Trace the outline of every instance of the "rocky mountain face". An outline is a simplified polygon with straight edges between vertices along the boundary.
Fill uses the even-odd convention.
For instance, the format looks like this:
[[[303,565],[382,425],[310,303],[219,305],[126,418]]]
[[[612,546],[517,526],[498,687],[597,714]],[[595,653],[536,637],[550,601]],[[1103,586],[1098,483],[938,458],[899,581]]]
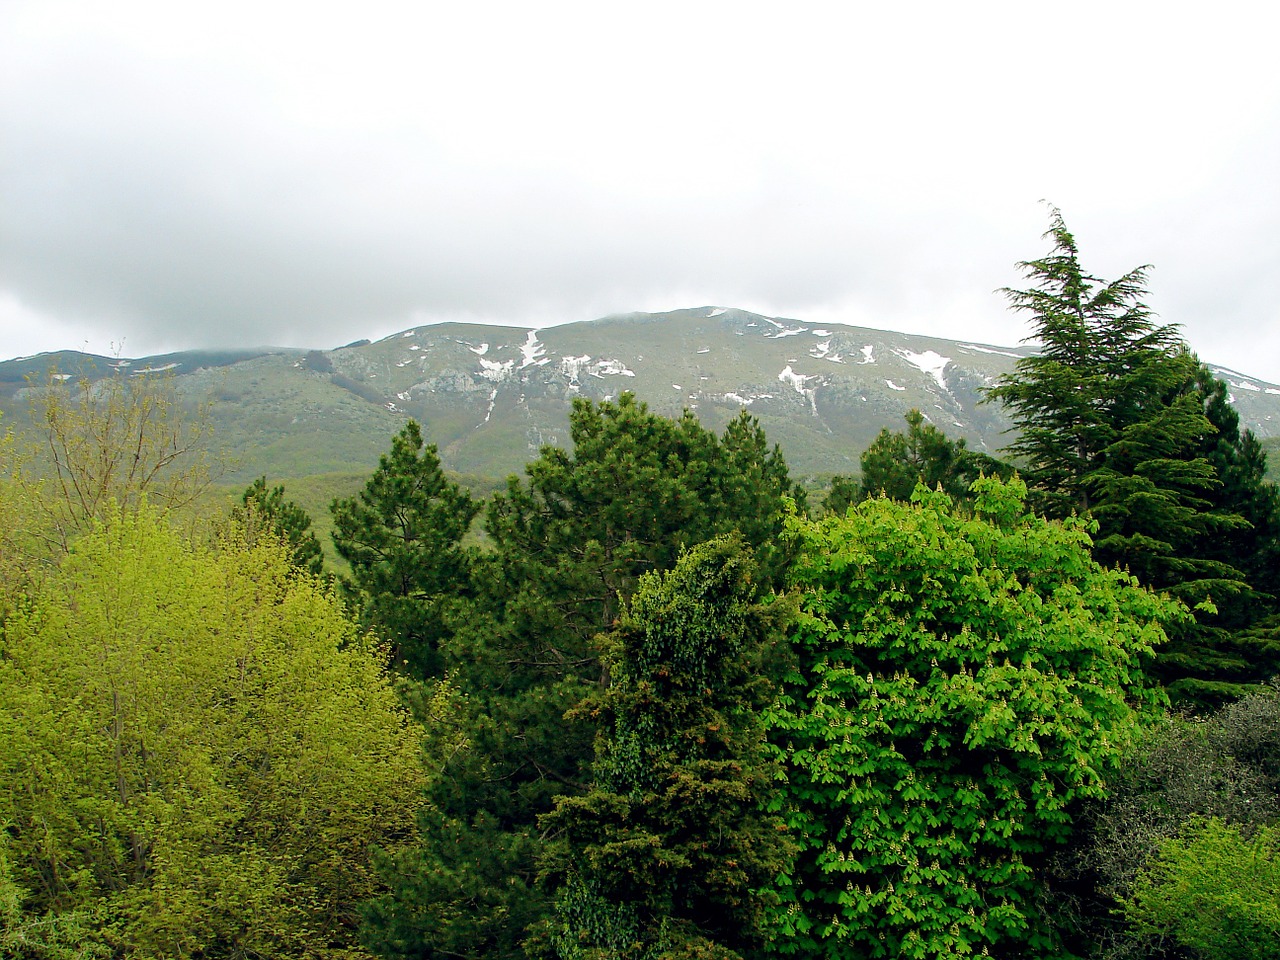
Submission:
[[[369,470],[407,417],[417,418],[449,468],[465,474],[496,478],[521,469],[543,445],[567,442],[567,411],[574,396],[602,400],[630,390],[657,412],[675,416],[688,407],[707,425],[718,429],[745,407],[758,418],[797,476],[856,472],[859,455],[882,428],[902,429],[906,412],[917,407],[939,428],[978,449],[998,454],[1011,423],[999,405],[982,403],[981,392],[1029,350],[842,326],[823,327],[731,309],[704,307],[659,314],[627,314],[540,330],[450,323],[414,328],[375,342],[362,341],[332,350],[249,350],[221,353],[195,352],[132,360],[57,354],[0,363],[0,402],[7,423],[21,422],[28,376],[47,377],[49,370],[93,376],[171,369],[185,397],[209,403],[217,437],[237,465],[229,479],[294,477],[339,470]],[[1280,387],[1215,367],[1228,384],[1243,421],[1263,438],[1280,435]]]

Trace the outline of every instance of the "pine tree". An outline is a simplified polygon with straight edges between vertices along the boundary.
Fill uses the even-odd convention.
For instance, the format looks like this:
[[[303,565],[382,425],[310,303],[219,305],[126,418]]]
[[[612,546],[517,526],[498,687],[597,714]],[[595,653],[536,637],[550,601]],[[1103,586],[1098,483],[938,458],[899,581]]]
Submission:
[[[311,528],[312,520],[305,510],[294,502],[286,499],[283,484],[267,489],[266,477],[262,476],[255,480],[242,494],[240,505],[233,510],[233,518],[246,525],[260,524],[288,545],[293,564],[300,569],[316,575],[323,573],[323,553],[321,545]]]
[[[367,943],[385,957],[521,957],[525,928],[551,908],[549,898],[536,887],[538,851],[542,843],[537,817],[550,811],[558,796],[582,794],[591,782],[593,724],[567,722],[564,714],[609,683],[597,638],[614,628],[643,575],[673,568],[683,549],[739,529],[751,549],[764,546],[782,524],[785,497],[793,492],[784,462],[750,417],[730,425],[723,438],[704,428],[690,412],[675,420],[652,413],[629,392],[613,402],[575,401],[570,418],[571,451],[549,446],[486,507],[485,530],[492,547],[474,565],[472,596],[444,648],[446,670],[465,696],[463,723],[469,745],[451,760],[431,796],[438,814],[422,821],[422,846],[386,865],[391,893],[370,907]],[[764,550],[773,577],[781,578],[785,556]]]
[[[593,787],[582,797],[562,797],[540,823],[554,838],[544,862],[558,889],[555,918],[543,929],[540,946],[552,958],[630,960],[664,957],[736,958],[752,954],[766,939],[767,896],[758,893],[786,868],[794,851],[780,815],[767,812],[780,772],[766,745],[761,715],[776,693],[768,675],[779,675],[778,631],[785,605],[761,605],[750,555],[736,538],[721,538],[695,547],[668,573],[646,575],[608,644],[609,686],[575,712],[598,723]]]
[[[416,677],[433,677],[442,671],[438,646],[448,631],[447,611],[457,596],[467,591],[471,556],[460,544],[480,508],[461,487],[444,476],[435,445],[425,446],[419,425],[411,420],[393,440],[391,451],[380,458],[379,466],[357,496],[333,501],[334,543],[339,555],[351,564],[350,589],[362,609],[361,624],[391,645],[393,666]]]

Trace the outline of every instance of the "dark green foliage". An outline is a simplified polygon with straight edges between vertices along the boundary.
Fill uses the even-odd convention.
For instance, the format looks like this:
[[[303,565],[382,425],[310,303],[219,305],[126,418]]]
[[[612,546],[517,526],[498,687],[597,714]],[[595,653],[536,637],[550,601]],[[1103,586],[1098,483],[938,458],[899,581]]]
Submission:
[[[446,613],[460,594],[466,594],[469,575],[469,553],[460,544],[479,508],[466,491],[443,475],[435,446],[425,446],[419,425],[412,420],[393,439],[391,451],[380,458],[379,466],[357,496],[333,501],[334,543],[339,555],[351,564],[351,589],[361,610],[361,623],[391,645],[393,666],[415,677],[431,677],[441,673],[440,642],[447,634]]]
[[[1081,817],[1077,838],[1055,865],[1054,904],[1062,917],[1078,917],[1076,935],[1082,944],[1092,944],[1098,956],[1112,958],[1163,956],[1156,948],[1160,938],[1122,922],[1115,911],[1117,903],[1132,897],[1139,876],[1153,865],[1155,854],[1198,821],[1213,820],[1242,831],[1247,838],[1264,825],[1280,822],[1280,687],[1270,686],[1194,722],[1170,717],[1148,729],[1130,750],[1110,782],[1110,796]]]
[[[984,474],[1008,477],[1012,471],[1005,465],[987,455],[968,450],[964,438],[953,440],[931,423],[927,423],[919,410],[913,409],[906,414],[907,432],[883,430],[861,457],[861,478],[856,487],[844,478],[838,478],[825,504],[829,512],[843,513],[852,502],[880,495],[903,501],[909,500],[917,485],[922,484],[930,490],[940,489],[955,500],[967,499],[970,484]]]
[[[800,551],[792,571],[803,609],[793,641],[800,662],[770,718],[771,734],[785,765],[792,823],[804,848],[783,881],[777,954],[805,958],[948,957],[988,951],[997,956],[1059,956],[1054,932],[1038,911],[1039,867],[1069,836],[1081,802],[1102,796],[1125,737],[1141,710],[1156,709],[1164,699],[1145,685],[1144,670],[1167,625],[1187,616],[1183,607],[1138,588],[1131,577],[1093,562],[1085,520],[1050,523],[1023,513],[1024,484],[987,478],[975,483],[974,518],[958,516],[945,495],[918,488],[912,505],[881,498],[865,501],[845,516],[793,524]]]
[[[773,545],[782,526],[783,498],[793,492],[782,457],[768,448],[756,421],[743,416],[718,437],[688,413],[676,421],[652,413],[628,393],[615,402],[576,401],[570,420],[572,452],[550,446],[486,506],[485,529],[493,547],[474,569],[474,595],[451,621],[452,635],[443,648],[448,676],[466,694],[463,720],[468,740],[431,795],[441,817],[423,825],[422,850],[397,860],[391,895],[371,916],[370,925],[387,927],[378,949],[384,956],[512,958],[530,917],[544,916],[551,904],[534,886],[540,836],[536,819],[551,810],[557,796],[583,793],[589,783],[594,727],[566,721],[565,713],[607,682],[596,637],[612,628],[643,574],[672,568],[684,548],[739,529],[763,558],[767,578],[779,578],[786,556]],[[438,872],[466,863],[469,871],[464,884],[439,880]],[[447,925],[449,948],[438,946],[441,923]]]
[[[1198,362],[1171,326],[1156,324],[1144,302],[1147,267],[1138,268],[1110,283],[1083,272],[1074,239],[1055,208],[1047,236],[1054,244],[1049,256],[1020,265],[1034,285],[1024,290],[1005,290],[1014,309],[1030,314],[1039,354],[1019,360],[1015,371],[987,393],[1008,406],[1019,432],[1009,449],[1024,461],[1035,505],[1049,516],[1089,515],[1098,521],[1094,555],[1103,563],[1127,569],[1147,586],[1168,591],[1199,609],[1202,622],[1179,629],[1161,664],[1161,678],[1183,696],[1203,702],[1248,689],[1232,665],[1234,658],[1224,650],[1229,639],[1210,621],[1216,609],[1237,606],[1254,595],[1236,556],[1204,549],[1208,541],[1231,538],[1249,527],[1234,503],[1219,497],[1224,485],[1220,472],[1227,452],[1217,442],[1238,443],[1221,405]]]
[[[320,542],[311,529],[312,521],[306,511],[291,500],[285,500],[283,484],[267,489],[265,475],[254,481],[242,494],[240,506],[233,511],[234,518],[246,524],[261,523],[288,545],[293,564],[300,569],[319,576],[323,571],[323,552]]]
[[[575,711],[598,726],[593,787],[582,797],[562,797],[540,823],[555,837],[544,862],[558,890],[555,918],[545,927],[540,946],[547,956],[605,960],[755,956],[767,937],[766,912],[771,897],[760,892],[784,869],[794,852],[781,817],[765,812],[775,794],[779,770],[766,751],[761,715],[775,694],[768,675],[779,670],[779,604],[765,607],[758,601],[752,558],[736,539],[720,539],[692,548],[669,574],[647,574],[608,644],[609,687]]]

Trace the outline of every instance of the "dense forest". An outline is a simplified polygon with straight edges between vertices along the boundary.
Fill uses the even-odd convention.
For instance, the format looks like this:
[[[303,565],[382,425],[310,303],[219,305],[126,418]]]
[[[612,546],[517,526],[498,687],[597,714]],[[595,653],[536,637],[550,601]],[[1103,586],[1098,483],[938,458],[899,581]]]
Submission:
[[[493,960],[772,960],[776,958],[1280,958],[1280,499],[1258,439],[1240,426],[1224,386],[1147,306],[1143,268],[1109,282],[1084,272],[1074,238],[1054,209],[1045,257],[1022,264],[1027,286],[1005,291],[1039,348],[987,394],[1018,426],[1000,460],[968,449],[916,412],[863,451],[859,476],[832,478],[824,498],[807,495],[746,411],[717,434],[692,415],[660,417],[632,395],[573,404],[570,448],[550,447],[484,500],[446,475],[418,423],[407,422],[356,495],[332,502],[334,565],[284,486],[262,477],[224,509],[209,511],[201,412],[185,408],[164,376],[116,376],[92,386],[51,379],[33,409],[41,443],[2,439],[0,489],[0,956],[19,958],[389,958]]]

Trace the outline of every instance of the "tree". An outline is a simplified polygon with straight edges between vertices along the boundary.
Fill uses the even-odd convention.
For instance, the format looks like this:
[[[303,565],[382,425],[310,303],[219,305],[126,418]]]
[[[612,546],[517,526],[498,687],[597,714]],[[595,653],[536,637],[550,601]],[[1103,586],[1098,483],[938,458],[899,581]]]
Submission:
[[[435,445],[425,446],[419,423],[410,420],[392,442],[392,446],[359,494],[332,502],[335,549],[351,566],[351,588],[362,611],[361,623],[390,643],[393,664],[415,677],[434,677],[441,673],[440,643],[447,634],[446,610],[458,595],[466,593],[471,553],[461,544],[479,508],[467,492],[444,476]]]
[[[1007,404],[1018,433],[1009,450],[1024,461],[1035,505],[1049,516],[1088,515],[1098,522],[1094,553],[1102,563],[1127,569],[1146,585],[1175,594],[1209,618],[1215,610],[1251,593],[1243,572],[1232,560],[1205,553],[1204,543],[1248,527],[1244,518],[1215,499],[1223,484],[1209,452],[1219,431],[1206,415],[1206,398],[1199,386],[1201,366],[1172,326],[1156,324],[1144,301],[1148,267],[1140,267],[1109,283],[1087,274],[1080,265],[1076,243],[1057,209],[1051,209],[1049,232],[1054,249],[1044,258],[1019,264],[1033,286],[1005,291],[1014,309],[1030,315],[1039,353],[1022,359],[986,396]],[[1206,693],[1219,679],[1211,650],[1216,641],[1193,624],[1183,629],[1168,653],[1164,680],[1181,683],[1185,694]]]
[[[1024,513],[1025,484],[986,478],[974,483],[973,517],[958,516],[946,495],[918,487],[910,505],[881,498],[864,501],[845,516],[791,523],[799,551],[791,573],[803,609],[791,641],[799,660],[767,722],[784,766],[791,825],[803,849],[780,883],[778,955],[807,957],[948,957],[989,952],[998,956],[1056,956],[1055,936],[1038,912],[1039,868],[1069,836],[1081,801],[1103,795],[1125,739],[1140,716],[1165,702],[1143,677],[1166,626],[1188,616],[1181,605],[1142,590],[1129,575],[1095,564],[1084,519],[1050,522]]]
[[[79,930],[84,944],[131,957],[339,957],[355,947],[356,906],[380,888],[369,863],[371,846],[400,844],[421,801],[420,737],[404,713],[382,665],[383,653],[358,635],[339,601],[319,580],[298,573],[278,543],[194,545],[182,541],[156,512],[146,508],[128,515],[117,513],[85,537],[6,625],[0,669],[0,811],[8,876],[0,873],[1,908],[18,917],[14,930]]]
[[[215,468],[207,447],[211,429],[205,411],[197,409],[193,416],[181,399],[172,374],[141,371],[130,374],[121,365],[109,376],[95,380],[51,373],[46,382],[32,391],[31,416],[39,440],[30,464],[39,483],[40,501],[43,506],[45,536],[61,551],[111,512],[113,504],[125,511],[135,510],[144,501],[173,511],[191,504],[207,488]]]
[[[750,417],[739,418],[719,437],[688,412],[676,420],[653,414],[629,392],[613,402],[575,401],[570,418],[571,451],[550,446],[486,506],[485,530],[492,548],[477,559],[472,580],[474,596],[456,610],[443,648],[445,669],[462,694],[467,747],[454,756],[432,789],[432,805],[420,822],[421,844],[384,865],[392,891],[371,907],[365,934],[370,948],[387,957],[520,958],[526,928],[549,914],[551,902],[536,884],[542,839],[537,817],[551,811],[557,796],[584,793],[591,780],[593,724],[567,721],[564,714],[609,683],[597,637],[612,630],[643,575],[672,568],[685,548],[740,529],[748,547],[762,549],[766,581],[780,581],[787,555],[768,545],[782,525],[784,497],[792,491],[784,461]]]
[[[760,893],[786,865],[793,851],[781,817],[766,810],[775,796],[780,769],[767,752],[761,715],[775,695],[770,676],[779,673],[778,621],[785,618],[785,604],[761,604],[750,555],[736,539],[722,538],[691,548],[670,572],[646,574],[607,646],[610,686],[575,710],[598,725],[592,787],[583,797],[561,797],[540,823],[554,838],[543,861],[558,890],[555,916],[544,932],[543,948],[550,957],[628,960],[702,956],[730,959],[752,954],[767,940],[768,895]]]
[[[883,430],[860,457],[861,477],[856,489],[844,483],[835,484],[826,507],[832,512],[844,512],[852,502],[880,495],[903,501],[909,500],[917,485],[924,484],[929,490],[940,489],[956,500],[967,499],[970,484],[984,474],[1007,476],[1011,471],[994,458],[968,450],[964,438],[953,440],[931,423],[927,423],[920,410],[914,409],[906,414],[907,432]]]
[[[277,485],[268,490],[265,475],[255,480],[242,494],[240,505],[232,511],[233,519],[253,530],[261,526],[288,545],[293,564],[300,569],[317,576],[323,572],[323,551],[319,541],[311,529],[312,520],[305,510],[294,502],[285,498],[283,485]]]
[[[1108,796],[1082,811],[1074,839],[1052,865],[1052,899],[1061,914],[1072,918],[1077,953],[1108,957],[1159,956],[1159,944],[1168,941],[1171,930],[1160,931],[1137,922],[1136,914],[1124,923],[1120,907],[1132,900],[1140,880],[1166,869],[1158,866],[1159,852],[1172,840],[1184,841],[1206,822],[1217,822],[1247,838],[1280,821],[1280,687],[1271,686],[1193,720],[1180,716],[1163,717],[1145,726],[1128,746],[1110,781]],[[1202,862],[1207,869],[1221,871],[1210,856]]]

